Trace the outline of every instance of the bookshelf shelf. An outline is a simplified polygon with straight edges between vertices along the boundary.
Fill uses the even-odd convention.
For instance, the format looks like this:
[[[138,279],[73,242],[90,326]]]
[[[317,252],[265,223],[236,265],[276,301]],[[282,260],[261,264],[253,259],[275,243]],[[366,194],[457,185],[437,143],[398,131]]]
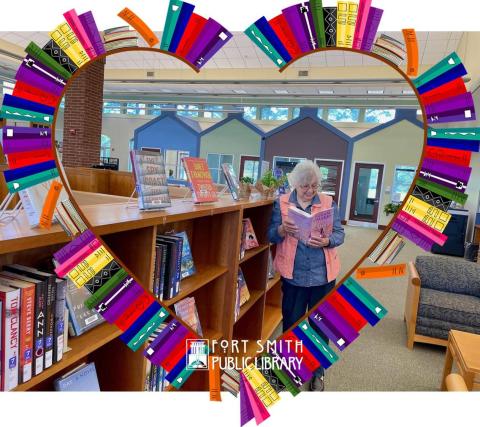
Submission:
[[[254,290],[250,291],[250,297],[248,301],[242,306],[241,305],[239,316],[237,320],[237,322],[247,313],[249,309],[253,307],[256,302],[263,296],[263,292],[258,290]]]
[[[262,252],[269,248],[269,245],[263,244],[264,245],[260,244],[259,247],[251,249],[245,252],[245,256],[240,260],[240,264],[242,264]]]
[[[278,284],[280,283],[281,276],[277,272],[273,278],[268,280],[266,290],[267,292],[272,288]]]
[[[68,346],[72,349],[64,354],[63,359],[58,363],[54,364],[49,368],[45,370],[40,374],[34,377],[29,381],[16,387],[14,391],[24,391],[29,390],[37,386],[46,380],[69,368],[74,364],[87,356],[92,352],[120,336],[122,332],[112,324],[104,323],[78,337],[69,338]]]
[[[235,202],[228,196],[210,205],[198,205],[182,200],[173,200],[171,208],[157,212],[140,212],[121,201],[83,205],[82,210],[92,226],[135,279],[147,289],[152,290],[154,267],[156,237],[173,229],[177,232],[185,231],[188,236],[197,273],[182,281],[179,295],[162,303],[173,308],[173,304],[188,296],[194,296],[205,338],[212,340],[249,340],[246,354],[254,356],[257,349],[256,340],[267,338],[267,332],[273,331],[281,319],[280,303],[281,291],[278,276],[267,282],[269,244],[267,234],[273,199],[252,200],[245,202]],[[68,346],[73,349],[66,353],[61,361],[15,389],[19,391],[36,390],[53,390],[53,381],[82,362],[94,361],[102,391],[143,391],[146,375],[146,360],[141,351],[133,352],[118,339],[122,332],[114,326],[105,323],[78,337],[69,339]],[[70,241],[59,225],[53,225],[50,230],[30,229],[25,213],[21,212],[14,221],[0,227],[0,269],[5,264],[18,263],[42,269],[52,268],[51,261],[53,253]],[[260,247],[247,251],[243,260],[238,260],[243,218],[251,219]],[[239,320],[234,320],[237,274],[240,265],[244,274],[251,298],[241,309]],[[185,390],[208,390],[208,375],[200,375],[185,385]]]
[[[180,291],[178,295],[171,299],[162,301],[162,303],[168,306],[171,306],[182,299],[226,273],[229,270],[225,267],[215,265],[196,265],[197,270],[196,274],[185,279],[180,282]]]

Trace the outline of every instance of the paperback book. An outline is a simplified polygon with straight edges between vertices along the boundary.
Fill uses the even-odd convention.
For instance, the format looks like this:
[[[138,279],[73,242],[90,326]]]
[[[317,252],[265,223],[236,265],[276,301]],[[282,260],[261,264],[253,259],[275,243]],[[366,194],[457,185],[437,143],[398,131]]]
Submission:
[[[202,158],[184,157],[182,160],[188,179],[192,187],[193,202],[197,203],[214,202],[218,200],[216,189],[211,176],[206,160]]]
[[[330,237],[333,231],[333,217],[334,209],[332,208],[317,213],[312,215],[298,208],[291,206],[288,211],[288,216],[295,224],[299,229],[299,230],[295,237],[305,243],[312,237],[321,238]]]

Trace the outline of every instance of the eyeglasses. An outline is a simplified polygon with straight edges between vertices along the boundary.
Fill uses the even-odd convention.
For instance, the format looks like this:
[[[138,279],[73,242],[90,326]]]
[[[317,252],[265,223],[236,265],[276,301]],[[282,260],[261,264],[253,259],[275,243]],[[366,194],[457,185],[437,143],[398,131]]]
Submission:
[[[309,185],[310,184],[306,184],[304,185],[300,185],[300,187],[303,191],[307,191],[311,188],[314,191],[318,190],[319,186],[319,184],[315,184]]]

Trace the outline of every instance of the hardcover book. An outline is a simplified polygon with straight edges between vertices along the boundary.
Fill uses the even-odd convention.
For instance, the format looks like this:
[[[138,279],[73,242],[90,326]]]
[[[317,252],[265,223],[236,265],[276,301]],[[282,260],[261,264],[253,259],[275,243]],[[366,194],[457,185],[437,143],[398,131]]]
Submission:
[[[320,238],[321,237],[329,237],[333,231],[333,217],[334,209],[332,208],[317,213],[312,215],[297,208],[290,206],[288,213],[289,217],[296,225],[299,229],[298,233],[295,237],[305,243],[312,237]]]
[[[247,250],[258,247],[259,245],[251,220],[247,218],[243,220],[242,221],[245,227],[243,228],[244,232],[242,238],[244,245],[245,250]]]
[[[140,150],[131,150],[132,167],[136,184],[136,189],[138,197],[138,205],[140,210],[152,210],[163,209],[171,205],[167,184],[164,161],[163,157],[159,150],[151,150],[144,149]]]
[[[100,391],[100,388],[94,362],[90,363],[84,363],[55,380],[54,385],[56,391],[76,392],[95,391]]]
[[[175,313],[189,326],[200,336],[203,336],[203,333],[194,297],[188,297],[174,304]]]
[[[206,160],[202,158],[184,157],[182,160],[188,179],[192,187],[192,193],[194,203],[214,202],[218,200],[216,190]]]
[[[224,163],[222,166],[222,170],[224,174],[225,178],[233,199],[237,201],[238,199],[239,201],[240,185],[238,179],[235,173],[232,165],[228,163]]]
[[[196,269],[195,266],[187,233],[184,230],[183,232],[178,233],[175,235],[183,239],[182,249],[181,266],[181,278],[182,280],[196,273]]]

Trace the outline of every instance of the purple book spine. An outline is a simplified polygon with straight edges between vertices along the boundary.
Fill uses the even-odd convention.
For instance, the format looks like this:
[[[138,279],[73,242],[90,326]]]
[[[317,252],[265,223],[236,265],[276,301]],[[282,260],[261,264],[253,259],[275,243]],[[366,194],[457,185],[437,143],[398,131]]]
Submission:
[[[178,343],[184,339],[188,332],[188,330],[180,324],[180,327],[176,328],[166,339],[161,346],[156,348],[156,350],[151,360],[152,364],[160,365],[170,354],[174,348]]]
[[[200,68],[204,66],[233,36],[233,35],[225,29],[221,29],[223,30],[218,34],[216,38],[216,42],[202,55],[204,61],[200,64],[198,64],[198,59],[196,62],[197,67]]]
[[[476,116],[474,104],[473,103],[469,106],[458,109],[454,109],[447,111],[443,111],[439,113],[427,114],[427,118],[429,123],[442,123],[459,122],[476,120]]]
[[[472,169],[469,167],[464,167],[446,162],[441,161],[427,158],[425,158],[422,164],[422,169],[428,169],[432,171],[437,172],[443,175],[452,179],[460,179],[466,182],[470,179]]]
[[[40,140],[27,139],[29,140],[4,140],[2,144],[4,154],[8,154],[31,151],[42,150],[51,148],[51,140],[38,139]]]
[[[28,84],[39,88],[49,93],[51,93],[57,96],[61,95],[64,88],[66,88],[62,85],[55,84],[52,80],[40,73],[28,68],[23,64],[19,68],[15,76],[16,80],[23,81]]]
[[[82,248],[91,242],[96,238],[95,234],[90,230],[86,230],[86,231],[69,243],[64,247],[58,251],[54,253],[54,257],[57,262],[61,264],[65,262],[70,258],[77,252]]]
[[[127,281],[126,284],[116,288],[116,292],[109,298],[107,298],[96,307],[97,311],[110,323],[114,323],[115,321],[129,306],[133,302],[146,291],[135,281],[131,281],[129,286]],[[102,311],[103,304],[106,304],[106,309]]]
[[[240,397],[241,417],[241,426],[243,426],[253,419],[254,415],[253,410],[249,401],[246,389],[245,381],[247,381],[242,372],[240,379],[239,390]]]
[[[91,43],[95,50],[97,56],[105,53],[105,49],[92,12],[88,11],[78,16],[89,38]]]
[[[145,349],[144,353],[145,357],[151,360],[155,357],[156,352],[160,349],[162,345],[176,329],[177,329],[182,325],[176,320],[174,319],[169,322],[165,328],[161,330],[153,342]]]
[[[439,114],[443,112],[446,112],[454,110],[461,110],[465,108],[471,108],[474,104],[473,98],[472,94],[469,92],[452,97],[442,101],[427,105],[426,106],[426,111],[427,115]]]
[[[193,64],[194,64],[201,54],[205,46],[210,44],[217,34],[221,31],[222,27],[218,22],[211,18],[209,18],[199,35],[195,43],[187,54],[185,59]]]
[[[434,242],[424,235],[420,233],[415,229],[403,221],[402,221],[397,218],[392,225],[392,229],[398,232],[402,236],[408,239],[426,251],[431,251]]]
[[[331,324],[329,320],[322,315],[317,308],[312,314],[309,318],[330,340],[334,342],[337,347],[341,350],[343,350],[345,342],[344,338],[334,325]]]
[[[318,312],[323,315],[330,324],[334,326],[340,334],[341,338],[346,342],[342,345],[338,347],[342,349],[342,350],[352,343],[359,335],[357,331],[348,324],[328,302],[325,302],[317,308]]]
[[[282,10],[282,13],[287,21],[292,30],[292,31],[296,38],[300,48],[304,52],[311,52],[311,46],[309,42],[307,34],[305,32],[300,11],[302,4],[298,4]]]
[[[309,45],[310,50],[314,50],[318,48],[319,45],[312,14],[310,4],[310,2],[306,2],[301,10],[302,26],[306,35]]]
[[[371,7],[369,13],[366,24],[365,29],[361,50],[370,51],[375,40],[376,34],[380,24],[381,19],[383,14],[383,10],[375,7]]]
[[[292,350],[288,348],[288,343],[284,341],[280,341],[281,345],[277,348],[279,356],[286,361],[291,360],[298,357]],[[302,380],[303,384],[311,379],[313,373],[301,362],[298,369],[291,368],[294,374],[295,374]],[[287,369],[286,373],[295,381],[291,376],[291,374]]]
[[[10,140],[34,140],[39,139],[46,140],[50,140],[51,136],[51,132],[50,128],[32,128],[9,126],[5,126],[2,130],[3,141]]]
[[[61,76],[53,70],[36,59],[29,55],[27,55],[23,60],[23,64],[28,68],[33,70],[39,73],[41,73],[54,82],[64,87],[66,84],[66,80]]]

